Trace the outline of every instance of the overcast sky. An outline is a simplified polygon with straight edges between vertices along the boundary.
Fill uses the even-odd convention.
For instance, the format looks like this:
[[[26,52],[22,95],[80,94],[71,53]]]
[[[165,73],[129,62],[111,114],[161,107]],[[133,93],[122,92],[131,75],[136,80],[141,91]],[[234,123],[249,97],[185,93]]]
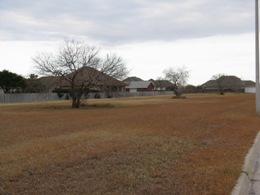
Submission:
[[[129,76],[136,76],[146,80],[151,78],[155,79],[163,74],[163,70],[169,67],[185,66],[190,72],[189,84],[199,85],[207,81],[215,74],[221,73],[229,75],[235,75],[245,80],[255,80],[254,39],[254,0],[132,0],[43,0],[0,0],[0,70],[6,69],[19,74],[26,76],[34,72],[32,58],[39,51],[54,51],[65,38],[70,38],[87,41],[92,45],[96,45],[102,50],[108,52],[116,52],[125,60],[131,72]]]

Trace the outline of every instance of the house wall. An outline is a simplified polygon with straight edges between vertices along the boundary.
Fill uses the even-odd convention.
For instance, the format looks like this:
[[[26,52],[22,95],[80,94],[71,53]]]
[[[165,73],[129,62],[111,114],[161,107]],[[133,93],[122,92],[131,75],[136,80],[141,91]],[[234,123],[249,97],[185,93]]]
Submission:
[[[147,91],[153,91],[154,87],[151,83],[150,83],[146,90]]]
[[[155,88],[154,89],[154,90],[159,91],[165,91],[167,89],[164,87],[157,87]]]
[[[137,91],[135,92],[144,92],[148,90],[145,88],[139,88],[135,90]],[[133,90],[132,92],[134,92]]]
[[[129,89],[129,92],[137,92],[139,90],[137,89]]]
[[[105,88],[112,92],[124,92],[125,90],[125,86],[121,87],[123,86],[108,86]],[[101,87],[100,87],[101,89],[103,88]]]
[[[254,87],[245,87],[245,93],[256,93],[256,88]]]
[[[147,91],[148,92],[153,91],[154,87],[152,84],[149,84],[147,88],[142,88],[134,89],[137,91],[134,91],[129,90],[131,91],[129,92],[134,92],[138,91],[136,92],[146,92]]]
[[[148,88],[131,88],[126,90],[126,92],[140,92],[153,91],[153,87],[149,87],[148,85]]]

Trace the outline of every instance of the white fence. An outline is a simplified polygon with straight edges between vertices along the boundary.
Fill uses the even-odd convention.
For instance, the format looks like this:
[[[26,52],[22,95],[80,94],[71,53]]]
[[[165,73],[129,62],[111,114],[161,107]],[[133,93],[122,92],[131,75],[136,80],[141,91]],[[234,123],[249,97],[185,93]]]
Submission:
[[[26,102],[34,102],[47,101],[64,100],[65,98],[65,96],[61,98],[60,99],[56,93],[20,93],[18,94],[0,94],[0,103],[9,103]]]
[[[34,102],[49,101],[53,101],[69,99],[69,94],[64,94],[60,99],[57,93],[20,93],[18,94],[0,94],[0,103],[10,103],[29,102]],[[167,91],[154,91],[152,92],[117,92],[111,93],[110,92],[109,97],[116,98],[130,97],[141,96],[151,96],[158,95],[173,94],[173,92]],[[81,97],[84,99],[91,99],[99,97],[100,98],[107,98],[108,96],[107,94],[102,92],[103,93],[91,93],[86,97]]]

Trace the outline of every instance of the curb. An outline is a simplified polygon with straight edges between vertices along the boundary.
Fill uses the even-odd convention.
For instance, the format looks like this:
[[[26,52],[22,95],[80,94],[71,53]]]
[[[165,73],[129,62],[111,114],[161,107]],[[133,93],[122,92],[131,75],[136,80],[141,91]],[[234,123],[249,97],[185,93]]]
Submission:
[[[245,161],[240,175],[237,181],[237,183],[233,189],[231,193],[231,195],[245,195],[249,194],[254,173],[255,169],[256,162],[260,148],[260,131],[259,131],[254,141],[254,143],[245,158]]]

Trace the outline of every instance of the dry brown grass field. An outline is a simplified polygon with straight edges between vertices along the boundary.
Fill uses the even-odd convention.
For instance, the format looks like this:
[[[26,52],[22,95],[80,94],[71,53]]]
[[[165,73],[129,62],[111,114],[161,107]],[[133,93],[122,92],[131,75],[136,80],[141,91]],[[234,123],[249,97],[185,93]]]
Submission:
[[[188,95],[186,99],[171,99],[171,96],[142,97],[121,99],[89,100],[85,102],[85,106],[79,109],[70,109],[70,102],[57,102],[14,104],[0,104],[0,194],[229,194],[234,186],[239,175],[246,155],[260,127],[260,118],[255,113],[255,95],[241,94],[228,94],[223,96],[215,95]]]

